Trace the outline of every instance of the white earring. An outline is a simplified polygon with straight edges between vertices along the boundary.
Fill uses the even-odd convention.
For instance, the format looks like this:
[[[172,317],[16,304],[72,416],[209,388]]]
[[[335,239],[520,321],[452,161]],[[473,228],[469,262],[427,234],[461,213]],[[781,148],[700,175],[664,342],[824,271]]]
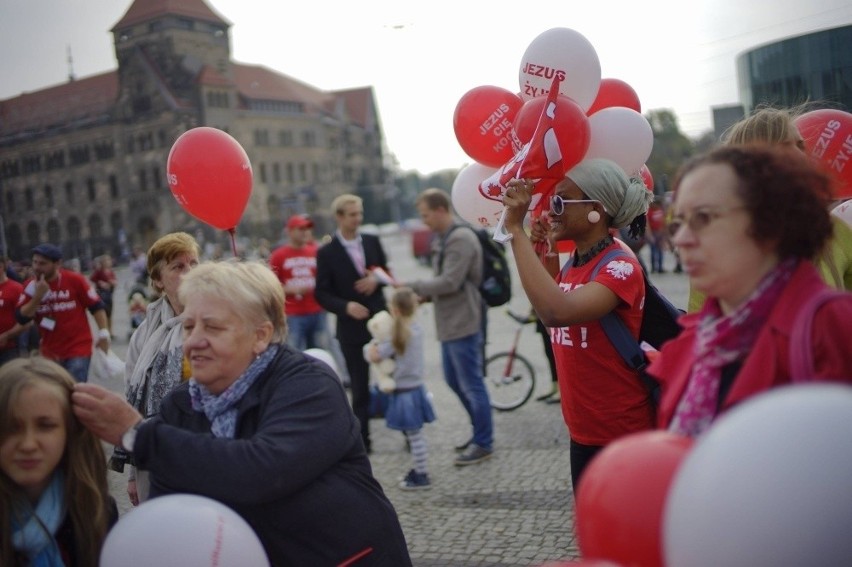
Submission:
[[[594,224],[600,221],[601,217],[600,213],[595,210],[588,212],[587,218],[589,222],[589,223]]]

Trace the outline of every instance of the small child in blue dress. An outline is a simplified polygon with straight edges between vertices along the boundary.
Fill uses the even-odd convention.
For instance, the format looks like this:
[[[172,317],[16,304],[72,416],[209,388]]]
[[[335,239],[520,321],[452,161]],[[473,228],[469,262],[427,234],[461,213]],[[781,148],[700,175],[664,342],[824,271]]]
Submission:
[[[418,302],[416,294],[410,288],[402,287],[395,291],[389,302],[389,310],[394,320],[391,340],[365,346],[365,358],[372,363],[393,357],[396,365],[393,375],[397,387],[391,394],[385,417],[387,426],[392,429],[403,431],[409,443],[414,466],[399,484],[403,490],[427,489],[431,485],[427,469],[428,451],[422,424],[435,421],[435,414],[423,382],[424,366],[424,340],[422,328],[416,318]]]

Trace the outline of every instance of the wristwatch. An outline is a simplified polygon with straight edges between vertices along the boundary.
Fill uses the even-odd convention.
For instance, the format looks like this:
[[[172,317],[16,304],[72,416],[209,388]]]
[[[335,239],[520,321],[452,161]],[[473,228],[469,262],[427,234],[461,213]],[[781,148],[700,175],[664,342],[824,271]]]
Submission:
[[[137,433],[139,428],[144,420],[140,420],[130,428],[122,435],[120,443],[120,447],[129,453],[133,453]]]

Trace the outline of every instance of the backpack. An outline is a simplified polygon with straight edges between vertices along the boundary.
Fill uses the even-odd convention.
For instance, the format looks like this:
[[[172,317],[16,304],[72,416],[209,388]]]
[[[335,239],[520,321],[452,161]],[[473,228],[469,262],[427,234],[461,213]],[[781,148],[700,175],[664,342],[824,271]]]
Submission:
[[[483,229],[476,229],[469,225],[453,225],[444,237],[439,255],[438,268],[440,273],[443,263],[444,243],[453,230],[461,226],[469,227],[476,235],[481,245],[483,266],[482,273],[482,280],[478,288],[481,295],[488,307],[494,307],[506,304],[511,298],[511,276],[505,252],[503,245],[493,240],[487,231]]]
[[[613,311],[601,318],[599,322],[610,341],[628,366],[636,371],[639,378],[648,390],[650,398],[654,406],[658,405],[661,393],[659,383],[645,371],[648,363],[640,344],[644,341],[659,350],[665,342],[677,336],[682,329],[676,320],[685,312],[675,307],[647,278],[647,274],[642,271],[645,285],[645,296],[643,312],[638,342],[632,335],[620,317]],[[591,277],[592,281],[601,269],[615,258],[629,256],[628,252],[616,249],[605,254],[592,271]]]

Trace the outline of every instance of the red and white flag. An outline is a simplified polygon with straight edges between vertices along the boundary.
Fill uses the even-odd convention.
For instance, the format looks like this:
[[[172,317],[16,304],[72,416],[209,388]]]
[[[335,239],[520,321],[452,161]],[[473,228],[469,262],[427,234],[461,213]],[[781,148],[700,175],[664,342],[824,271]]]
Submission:
[[[541,197],[549,195],[557,183],[563,179],[566,171],[565,164],[553,125],[556,115],[557,106],[556,101],[559,93],[560,75],[555,75],[540,117],[531,139],[511,160],[479,185],[479,190],[484,197],[493,200],[502,201],[508,182],[514,179],[532,179],[535,183],[533,209]]]

